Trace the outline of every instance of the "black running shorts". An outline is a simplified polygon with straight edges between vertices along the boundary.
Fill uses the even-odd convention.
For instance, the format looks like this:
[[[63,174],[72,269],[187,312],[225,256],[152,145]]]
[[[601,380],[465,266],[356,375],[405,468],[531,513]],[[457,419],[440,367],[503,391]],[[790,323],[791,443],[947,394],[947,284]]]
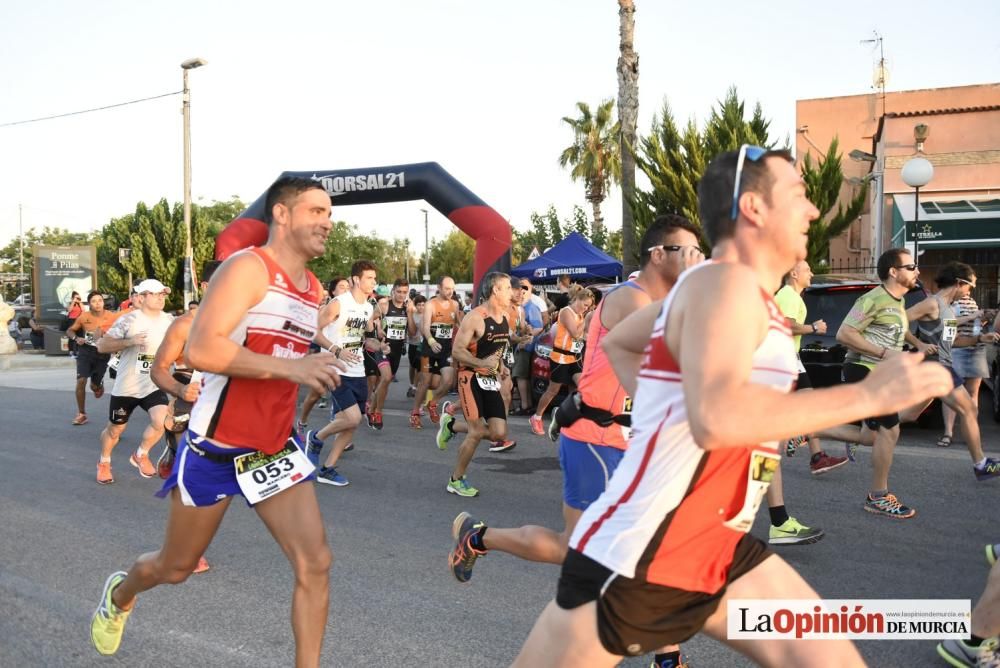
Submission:
[[[148,413],[153,408],[160,405],[166,406],[169,402],[167,394],[161,390],[157,390],[142,398],[123,396],[111,396],[109,408],[109,419],[112,424],[123,425],[127,423],[132,413],[138,406]]]
[[[866,366],[859,364],[845,362],[842,368],[842,378],[845,383],[854,383],[859,382],[865,378],[871,371]],[[865,425],[875,433],[881,427],[889,430],[899,425],[900,421],[897,412],[893,414],[871,417],[864,420]]]

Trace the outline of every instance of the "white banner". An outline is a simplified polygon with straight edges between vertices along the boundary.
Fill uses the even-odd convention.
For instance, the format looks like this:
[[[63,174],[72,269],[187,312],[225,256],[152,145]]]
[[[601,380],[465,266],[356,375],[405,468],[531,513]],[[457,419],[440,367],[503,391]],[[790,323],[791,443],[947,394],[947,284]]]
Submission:
[[[915,599],[855,600],[793,600],[743,599],[729,601],[727,609],[729,639],[815,639],[819,640],[840,639],[969,639],[971,631],[971,600],[919,600]]]

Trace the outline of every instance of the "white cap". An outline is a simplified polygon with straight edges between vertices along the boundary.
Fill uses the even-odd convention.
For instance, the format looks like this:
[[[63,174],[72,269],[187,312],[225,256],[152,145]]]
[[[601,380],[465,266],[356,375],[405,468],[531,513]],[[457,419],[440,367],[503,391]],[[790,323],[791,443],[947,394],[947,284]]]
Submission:
[[[138,284],[135,288],[135,292],[139,294],[146,293],[162,293],[160,292],[170,293],[170,288],[166,286],[156,279],[145,279]]]
[[[641,271],[637,270],[635,271],[634,271],[629,275],[627,280],[634,280],[639,277]]]

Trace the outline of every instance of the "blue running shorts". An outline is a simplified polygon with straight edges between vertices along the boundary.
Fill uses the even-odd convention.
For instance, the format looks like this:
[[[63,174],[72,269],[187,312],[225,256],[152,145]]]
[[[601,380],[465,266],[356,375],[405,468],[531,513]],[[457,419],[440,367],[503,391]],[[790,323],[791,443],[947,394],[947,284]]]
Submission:
[[[341,376],[341,383],[337,388],[332,391],[331,396],[332,404],[331,409],[335,405],[338,411],[348,410],[351,406],[357,405],[361,413],[365,414],[365,406],[368,395],[368,383],[366,377],[361,377]]]
[[[611,477],[624,455],[624,450],[609,446],[592,444],[560,435],[559,457],[563,475],[563,498],[566,505],[579,510],[585,510],[604,492]]]
[[[155,496],[161,498],[166,498],[174,487],[178,488],[184,506],[202,507],[210,506],[230,496],[243,495],[236,478],[235,467],[232,460],[240,455],[256,451],[249,448],[222,448],[197,435],[188,430],[181,436],[172,473]],[[200,454],[190,447],[191,438],[195,439],[196,447],[202,451],[225,461],[210,458]],[[303,450],[302,444],[297,435],[288,437],[299,449]],[[302,480],[315,480],[315,472]]]

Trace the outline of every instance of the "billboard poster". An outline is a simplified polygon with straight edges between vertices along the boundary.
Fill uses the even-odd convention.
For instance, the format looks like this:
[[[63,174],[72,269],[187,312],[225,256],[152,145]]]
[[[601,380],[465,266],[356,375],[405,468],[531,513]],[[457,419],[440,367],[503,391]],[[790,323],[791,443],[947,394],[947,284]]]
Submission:
[[[85,301],[88,292],[97,287],[96,272],[96,246],[34,246],[33,283],[36,307],[35,317],[38,322],[48,324],[58,324],[66,314],[68,304],[74,291],[79,293]]]

